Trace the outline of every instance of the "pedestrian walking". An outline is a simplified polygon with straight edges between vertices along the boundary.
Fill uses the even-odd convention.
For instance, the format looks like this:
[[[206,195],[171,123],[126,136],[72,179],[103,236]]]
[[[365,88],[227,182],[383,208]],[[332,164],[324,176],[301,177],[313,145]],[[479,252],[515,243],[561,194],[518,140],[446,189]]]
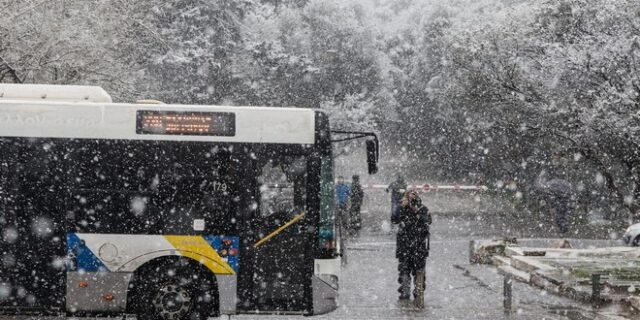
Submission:
[[[398,268],[399,274],[398,281],[400,285],[398,291],[400,294],[399,300],[410,300],[411,280],[413,278],[414,289],[413,293],[414,297],[414,305],[418,308],[424,308],[425,273],[426,261],[429,254],[429,242],[430,232],[429,227],[432,222],[431,216],[427,207],[423,205],[421,200],[416,191],[408,191],[401,200],[400,207],[397,215],[393,216],[392,222],[398,225],[396,248],[396,257],[398,260]]]
[[[400,201],[403,197],[404,193],[407,189],[407,185],[402,176],[398,175],[395,181],[389,184],[389,186],[384,190],[387,192],[391,192],[391,216],[393,220],[393,216],[397,215],[400,205]]]
[[[353,175],[352,179],[351,190],[350,219],[350,229],[352,232],[356,232],[360,230],[362,226],[361,211],[362,201],[363,203],[364,192],[360,183],[358,175]]]

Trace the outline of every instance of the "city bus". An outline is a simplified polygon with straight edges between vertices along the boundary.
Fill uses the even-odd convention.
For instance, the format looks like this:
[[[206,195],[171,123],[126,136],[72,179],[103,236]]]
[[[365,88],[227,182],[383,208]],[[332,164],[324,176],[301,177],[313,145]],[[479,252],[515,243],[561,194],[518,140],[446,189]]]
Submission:
[[[334,205],[332,135],[327,116],[321,111],[297,108],[240,107],[162,104],[151,101],[133,104],[113,103],[109,94],[99,87],[0,84],[0,253],[0,312],[25,314],[108,315],[136,314],[138,319],[204,319],[222,314],[267,313],[315,315],[330,312],[337,307],[340,262]],[[378,153],[377,138],[367,140],[367,159],[370,173],[376,170]]]

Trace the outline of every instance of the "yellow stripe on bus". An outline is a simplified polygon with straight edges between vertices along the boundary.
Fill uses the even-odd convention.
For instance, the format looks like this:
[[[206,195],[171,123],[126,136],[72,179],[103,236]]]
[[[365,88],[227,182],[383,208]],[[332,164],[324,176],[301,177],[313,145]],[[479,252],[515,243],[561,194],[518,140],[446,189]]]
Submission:
[[[195,260],[201,263],[214,273],[218,274],[232,275],[236,273],[227,262],[223,260],[213,247],[201,236],[165,236],[164,237],[181,255]]]

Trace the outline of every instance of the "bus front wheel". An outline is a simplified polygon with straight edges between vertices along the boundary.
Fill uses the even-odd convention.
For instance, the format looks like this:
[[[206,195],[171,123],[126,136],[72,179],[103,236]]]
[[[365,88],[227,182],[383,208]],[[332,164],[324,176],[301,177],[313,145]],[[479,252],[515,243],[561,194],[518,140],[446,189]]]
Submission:
[[[142,320],[206,320],[217,307],[216,298],[217,292],[214,281],[205,273],[196,269],[189,263],[185,264],[176,262],[160,267],[153,272],[146,272],[139,280],[139,300],[137,319]]]

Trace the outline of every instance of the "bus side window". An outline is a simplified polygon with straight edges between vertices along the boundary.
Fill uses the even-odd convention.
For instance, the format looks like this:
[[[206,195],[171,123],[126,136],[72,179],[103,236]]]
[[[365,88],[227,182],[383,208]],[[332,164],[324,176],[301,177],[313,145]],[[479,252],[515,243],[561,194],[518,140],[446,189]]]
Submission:
[[[260,213],[262,217],[270,216],[277,212],[286,212],[294,208],[293,185],[287,178],[284,172],[280,166],[276,165],[272,162],[268,162],[262,169],[262,173],[258,179],[260,186]]]
[[[230,215],[235,211],[235,203],[233,199],[235,190],[234,173],[235,166],[231,152],[227,149],[220,147],[202,144],[183,145],[175,145],[171,153],[162,157],[166,162],[159,171],[158,193],[156,196],[165,225],[163,231],[170,233],[183,234],[205,232],[209,234],[227,234],[235,232],[235,225]],[[194,230],[193,220],[205,220],[205,230]]]
[[[305,210],[306,206],[306,162],[304,157],[289,157],[282,159],[273,159],[266,163],[262,168],[261,174],[258,178],[260,185],[260,212],[262,217],[272,216],[275,213],[288,213],[284,216],[291,217]]]

